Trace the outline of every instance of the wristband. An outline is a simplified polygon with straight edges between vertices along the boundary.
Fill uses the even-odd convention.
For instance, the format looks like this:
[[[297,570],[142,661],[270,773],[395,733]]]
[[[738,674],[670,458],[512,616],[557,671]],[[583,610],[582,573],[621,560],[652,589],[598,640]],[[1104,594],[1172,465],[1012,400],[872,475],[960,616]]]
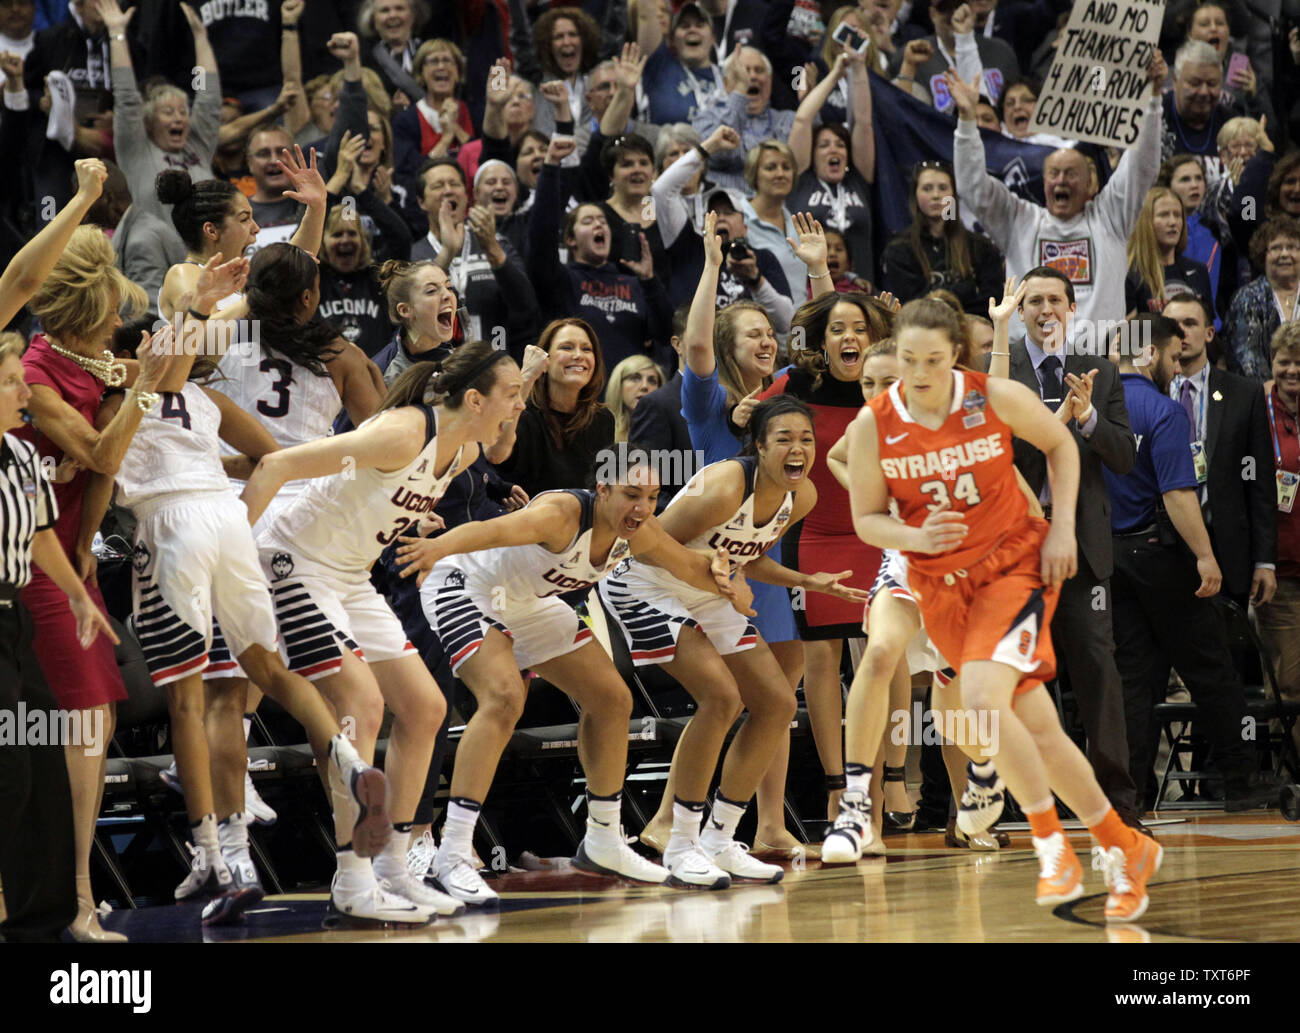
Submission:
[[[809,272],[809,277],[812,279],[831,278],[829,271],[821,274],[816,274]]]
[[[297,25],[282,24],[282,32],[289,32],[296,33],[299,31]]]
[[[695,145],[695,150],[707,165],[710,160],[710,156],[709,154],[702,145]]]
[[[120,42],[126,42],[127,38],[125,33],[110,34],[110,40]]]
[[[200,321],[204,321],[210,318],[211,313],[205,314],[199,312],[191,306],[188,310],[189,315],[193,318]]]

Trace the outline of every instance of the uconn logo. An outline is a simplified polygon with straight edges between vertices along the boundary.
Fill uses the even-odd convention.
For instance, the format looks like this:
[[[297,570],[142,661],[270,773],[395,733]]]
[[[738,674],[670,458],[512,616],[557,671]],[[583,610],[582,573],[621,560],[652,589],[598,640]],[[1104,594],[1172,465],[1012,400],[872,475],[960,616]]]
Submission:
[[[724,532],[717,532],[709,540],[709,548],[723,548],[732,558],[746,558],[758,556],[765,552],[770,543],[766,542],[747,540],[737,540],[726,536]]]

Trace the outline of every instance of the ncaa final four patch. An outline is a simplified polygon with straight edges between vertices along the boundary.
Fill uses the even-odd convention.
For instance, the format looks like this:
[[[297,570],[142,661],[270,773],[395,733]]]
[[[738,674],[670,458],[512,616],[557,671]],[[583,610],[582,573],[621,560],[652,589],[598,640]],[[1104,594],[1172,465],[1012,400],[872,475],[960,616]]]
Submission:
[[[981,426],[986,422],[984,411],[987,404],[987,398],[976,389],[972,389],[964,397],[962,405],[967,414],[963,419],[963,427],[968,430]]]

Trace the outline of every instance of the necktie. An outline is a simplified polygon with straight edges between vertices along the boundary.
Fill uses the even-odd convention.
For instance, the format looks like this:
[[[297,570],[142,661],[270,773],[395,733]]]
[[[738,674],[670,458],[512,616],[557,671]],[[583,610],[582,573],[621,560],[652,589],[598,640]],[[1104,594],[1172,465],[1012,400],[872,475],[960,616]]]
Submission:
[[[1054,409],[1059,406],[1063,398],[1063,383],[1061,374],[1062,364],[1059,357],[1048,354],[1043,360],[1039,367],[1039,371],[1042,388],[1042,398],[1045,403]]]
[[[1189,378],[1184,380],[1180,388],[1179,399],[1182,406],[1186,412],[1190,421],[1189,434],[1189,442],[1196,442],[1198,439],[1196,413],[1194,403],[1194,399],[1196,392],[1196,387],[1193,381]]]

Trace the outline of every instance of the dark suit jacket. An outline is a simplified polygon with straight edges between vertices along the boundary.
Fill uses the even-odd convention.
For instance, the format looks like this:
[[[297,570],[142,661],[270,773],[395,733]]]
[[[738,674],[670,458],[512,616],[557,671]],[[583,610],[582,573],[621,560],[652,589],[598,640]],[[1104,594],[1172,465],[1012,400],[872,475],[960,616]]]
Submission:
[[[682,374],[678,371],[665,386],[642,397],[632,412],[629,427],[629,442],[659,451],[661,488],[656,511],[661,511],[680,489],[695,470],[691,440],[686,422],[681,413]],[[680,458],[680,464],[665,464],[661,458],[665,452],[675,452]],[[682,477],[672,477],[671,473],[680,470]]]
[[[1133,468],[1136,455],[1136,442],[1130,426],[1121,380],[1117,368],[1105,357],[1066,355],[1064,373],[1081,376],[1093,369],[1099,370],[1093,385],[1092,402],[1098,413],[1097,424],[1091,437],[1084,439],[1073,420],[1069,426],[1080,452],[1081,466],[1076,517],[1076,531],[1081,565],[1086,562],[1096,580],[1108,579],[1114,571],[1109,499],[1102,471],[1102,463],[1116,474],[1125,475]],[[1035,494],[1040,493],[1047,473],[1045,456],[1037,449],[1018,438],[1013,440],[1015,464]],[[1024,342],[1021,338],[1010,343],[1010,377],[1041,395],[1040,385]]]
[[[1256,381],[1212,367],[1209,373],[1206,418],[1206,447],[1208,455],[1207,499],[1215,548],[1228,594],[1247,595],[1256,563],[1276,563],[1276,507],[1275,464],[1264,393]]]

